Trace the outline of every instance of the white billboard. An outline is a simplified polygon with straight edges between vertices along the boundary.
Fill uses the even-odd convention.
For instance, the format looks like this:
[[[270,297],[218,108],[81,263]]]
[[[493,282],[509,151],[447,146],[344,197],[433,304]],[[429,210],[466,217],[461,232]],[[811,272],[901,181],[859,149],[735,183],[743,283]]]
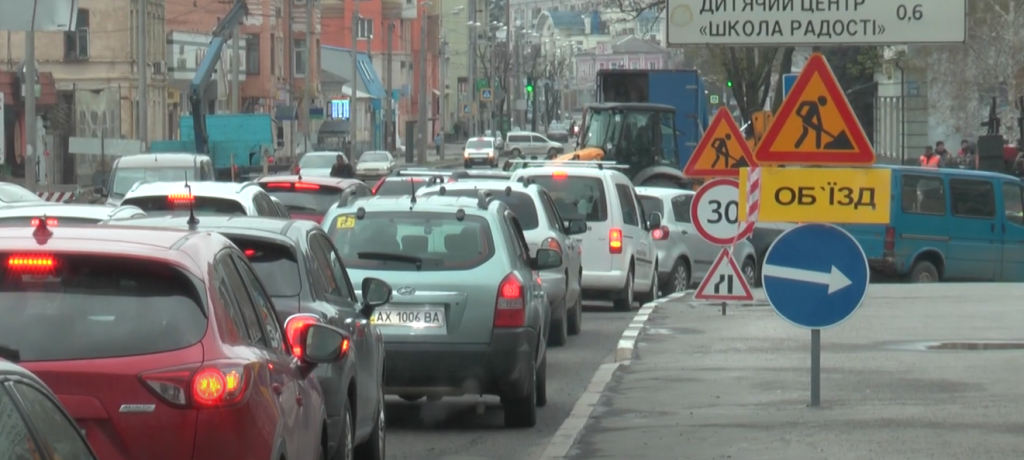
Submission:
[[[3,13],[0,17],[0,31],[27,31],[32,30],[41,32],[54,31],[68,31],[73,30],[76,23],[78,0],[0,0],[0,5],[4,5]]]
[[[946,43],[961,43],[966,41],[966,0],[917,0],[917,3],[891,0],[667,0],[666,38],[669,46],[704,44],[715,45],[820,45]]]

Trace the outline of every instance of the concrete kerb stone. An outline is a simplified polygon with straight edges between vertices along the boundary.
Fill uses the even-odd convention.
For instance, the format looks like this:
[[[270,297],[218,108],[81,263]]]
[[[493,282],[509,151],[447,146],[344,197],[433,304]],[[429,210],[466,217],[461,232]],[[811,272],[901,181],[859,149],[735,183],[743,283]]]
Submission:
[[[538,460],[561,460],[565,458],[583,430],[602,394],[606,386],[620,366],[629,364],[633,356],[635,347],[643,330],[644,325],[655,308],[666,299],[670,300],[680,297],[673,295],[643,305],[638,311],[618,342],[614,362],[601,365],[595,374],[587,388],[577,401],[570,414],[554,435]]]

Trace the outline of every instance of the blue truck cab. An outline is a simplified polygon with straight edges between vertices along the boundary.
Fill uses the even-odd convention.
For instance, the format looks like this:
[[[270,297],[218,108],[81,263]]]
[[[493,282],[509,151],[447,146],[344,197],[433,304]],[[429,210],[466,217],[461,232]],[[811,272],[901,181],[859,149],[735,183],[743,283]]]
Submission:
[[[873,274],[882,278],[894,278],[916,282],[959,281],[1024,281],[1024,184],[1016,177],[997,173],[956,169],[933,169],[905,166],[876,166],[891,168],[892,172],[891,216],[889,225],[843,225],[859,242],[867,255]]]

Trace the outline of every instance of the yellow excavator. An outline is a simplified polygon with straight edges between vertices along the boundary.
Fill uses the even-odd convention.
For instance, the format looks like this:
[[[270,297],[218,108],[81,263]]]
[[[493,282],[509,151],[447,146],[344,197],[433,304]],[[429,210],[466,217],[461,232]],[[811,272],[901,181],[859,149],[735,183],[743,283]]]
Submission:
[[[753,113],[751,117],[751,121],[746,124],[741,128],[747,143],[751,150],[751,152],[755,152],[760,142],[770,126],[773,120],[773,115],[771,111],[765,110]]]

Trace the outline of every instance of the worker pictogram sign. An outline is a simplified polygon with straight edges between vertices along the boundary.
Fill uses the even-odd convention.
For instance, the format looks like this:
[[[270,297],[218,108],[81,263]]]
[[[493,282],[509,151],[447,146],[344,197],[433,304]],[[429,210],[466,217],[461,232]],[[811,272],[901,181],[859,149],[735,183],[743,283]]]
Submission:
[[[754,158],[761,165],[872,165],[875,161],[875,154],[860,124],[826,60],[820,53],[813,53],[776,114],[773,122],[757,147]]]
[[[697,178],[734,177],[738,177],[740,168],[748,167],[754,165],[753,155],[734,119],[727,108],[721,107],[717,112],[686,165],[683,172],[684,176]]]
[[[749,285],[728,248],[723,248],[695,293],[694,298],[698,300],[719,300],[752,301],[753,297]]]

